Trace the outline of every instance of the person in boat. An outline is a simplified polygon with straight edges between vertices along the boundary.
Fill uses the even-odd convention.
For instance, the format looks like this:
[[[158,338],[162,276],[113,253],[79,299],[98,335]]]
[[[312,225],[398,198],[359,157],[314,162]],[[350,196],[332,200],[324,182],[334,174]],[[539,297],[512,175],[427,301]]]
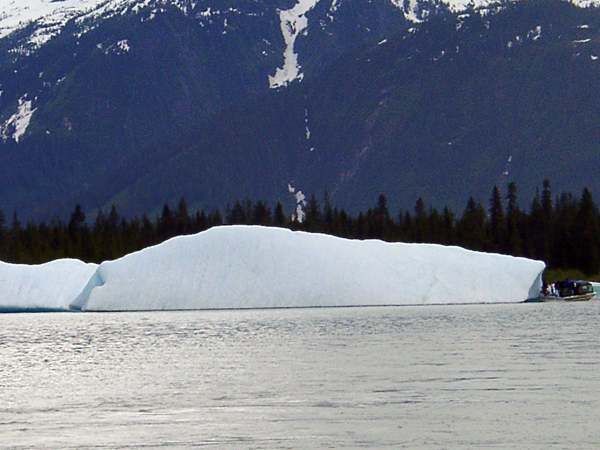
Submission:
[[[558,292],[557,290],[556,283],[548,284],[544,283],[541,291],[542,295],[546,297],[554,296],[558,296]]]
[[[545,296],[549,296],[551,295],[550,290],[549,284],[543,283],[542,290],[542,295]]]

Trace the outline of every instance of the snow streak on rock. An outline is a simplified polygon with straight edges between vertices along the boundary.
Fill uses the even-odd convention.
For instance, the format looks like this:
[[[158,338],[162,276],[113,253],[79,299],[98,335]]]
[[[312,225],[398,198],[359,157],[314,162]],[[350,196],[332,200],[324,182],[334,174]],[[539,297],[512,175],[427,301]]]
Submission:
[[[413,22],[420,22],[417,12],[418,0],[391,0],[393,4],[399,8],[403,11],[406,18],[407,19]]]
[[[304,77],[300,70],[301,68],[298,62],[298,54],[295,52],[294,47],[297,37],[307,29],[308,21],[306,14],[315,7],[319,0],[298,0],[298,2],[292,9],[279,11],[279,16],[281,24],[281,29],[286,46],[284,53],[284,62],[283,67],[277,68],[274,76],[269,75],[269,82],[270,88],[275,88],[284,87],[295,80],[300,80]]]
[[[288,184],[288,191],[293,195],[296,202],[295,217],[299,222],[303,222],[305,215],[303,207],[307,205],[306,204],[306,198],[304,194],[300,190],[296,191],[294,187]]]
[[[9,120],[0,127],[0,134],[4,140],[5,140],[11,137],[18,142],[27,130],[32,116],[36,109],[32,109],[32,101],[27,100],[23,97],[19,100],[18,111]]]

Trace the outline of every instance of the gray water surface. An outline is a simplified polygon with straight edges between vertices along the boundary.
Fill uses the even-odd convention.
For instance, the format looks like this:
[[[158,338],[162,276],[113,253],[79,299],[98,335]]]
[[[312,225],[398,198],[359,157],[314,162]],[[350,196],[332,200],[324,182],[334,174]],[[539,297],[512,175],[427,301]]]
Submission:
[[[192,448],[237,449],[553,449],[600,449],[600,300],[587,303],[441,306],[125,313],[49,313],[0,315],[0,449],[188,449]]]

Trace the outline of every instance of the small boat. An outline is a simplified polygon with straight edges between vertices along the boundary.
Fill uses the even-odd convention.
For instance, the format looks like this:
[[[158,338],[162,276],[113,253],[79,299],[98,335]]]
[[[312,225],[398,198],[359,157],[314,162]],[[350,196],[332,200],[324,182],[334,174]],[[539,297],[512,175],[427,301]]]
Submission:
[[[558,281],[552,285],[545,285],[542,290],[539,300],[544,302],[553,301],[590,301],[596,294],[591,283],[584,280],[568,280]]]

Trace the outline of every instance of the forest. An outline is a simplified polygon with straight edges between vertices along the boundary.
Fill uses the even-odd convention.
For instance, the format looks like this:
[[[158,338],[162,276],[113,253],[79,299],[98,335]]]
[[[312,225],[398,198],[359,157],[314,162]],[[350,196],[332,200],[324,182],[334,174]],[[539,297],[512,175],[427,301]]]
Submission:
[[[55,218],[49,223],[21,223],[15,211],[10,222],[0,210],[0,260],[12,263],[38,264],[61,258],[75,258],[88,262],[112,260],[179,235],[194,234],[215,226],[243,224],[284,227],[294,230],[323,233],[351,239],[379,239],[392,242],[427,243],[455,245],[474,250],[499,253],[542,260],[553,273],[572,272],[595,280],[600,272],[600,214],[589,189],[585,188],[579,198],[570,193],[552,194],[550,180],[544,180],[542,188],[538,190],[528,209],[522,209],[518,203],[516,183],[506,184],[504,191],[494,185],[487,206],[469,197],[463,212],[458,214],[447,208],[440,210],[427,205],[423,198],[417,198],[413,209],[394,214],[388,210],[386,195],[381,194],[371,208],[354,216],[331,205],[327,193],[320,201],[314,194],[305,204],[302,217],[286,213],[280,202],[273,208],[263,201],[239,201],[222,211],[189,210],[184,198],[174,207],[164,203],[161,214],[152,219],[146,215],[130,219],[120,216],[115,205],[105,212],[100,211],[93,220],[87,218],[80,205],[76,205],[67,222]]]

